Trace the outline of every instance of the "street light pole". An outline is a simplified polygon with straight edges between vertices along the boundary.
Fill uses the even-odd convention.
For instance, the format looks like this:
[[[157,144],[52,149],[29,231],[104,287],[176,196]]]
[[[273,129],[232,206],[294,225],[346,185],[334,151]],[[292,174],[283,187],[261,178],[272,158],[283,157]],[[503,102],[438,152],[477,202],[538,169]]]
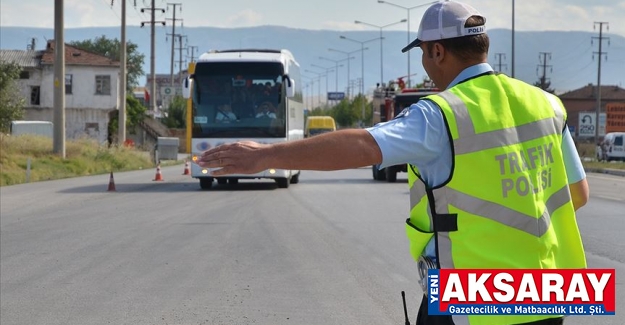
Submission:
[[[434,4],[439,1],[435,1],[411,7],[406,7],[382,0],[378,0],[378,3],[391,5],[392,6],[403,9],[407,11],[407,43],[405,44],[410,44],[411,41],[410,36],[410,11],[417,8]],[[410,55],[410,50],[407,53],[407,64],[408,68],[407,79],[408,77],[407,83],[407,87],[410,88],[411,86],[411,77],[410,79],[411,74]]]
[[[364,68],[364,51],[365,49],[364,44],[370,42],[377,40],[380,37],[364,41],[360,41],[346,37],[346,36],[341,35],[340,38],[346,40],[358,43],[362,44],[361,45],[361,62],[361,93],[363,97],[362,104],[362,120],[360,121],[364,122],[365,114],[365,101],[366,96],[365,91]]]
[[[305,78],[310,79],[310,83],[308,84],[310,87],[310,97],[309,95],[310,101],[310,110],[312,110],[314,105],[312,98],[313,97],[314,85],[314,79],[315,78],[304,75],[301,75],[302,78]]]
[[[318,65],[312,64],[311,65],[311,66],[322,69],[325,71],[326,83],[326,94],[325,98],[326,108],[328,105],[328,80],[329,72],[334,71],[334,69],[330,67],[323,67]]]
[[[330,51],[342,53],[347,55],[347,57],[348,58],[344,59],[348,61],[347,70],[347,83],[346,85],[348,90],[347,92],[347,96],[349,99],[350,92],[349,94],[350,69],[350,60],[354,57],[351,57],[351,54],[356,53],[360,51],[362,51],[362,49],[352,51],[348,52],[331,48],[327,49]],[[369,48],[364,48],[365,50]]]
[[[383,72],[383,35],[382,33],[384,28],[392,26],[398,24],[402,23],[407,22],[406,18],[401,20],[396,22],[381,26],[361,21],[356,20],[354,24],[362,24],[377,28],[380,30],[380,71],[381,69],[380,78],[380,87],[383,87],[384,83]]]
[[[355,57],[349,57],[345,59],[337,60],[335,60],[323,57],[320,56],[319,59],[324,60],[330,61],[335,63],[335,72],[336,76],[335,87],[335,92],[338,92],[338,72],[339,62],[346,61],[346,60],[348,61],[354,58]]]
[[[317,97],[318,106],[321,106],[321,98],[320,100],[321,94],[321,77],[324,74],[306,69],[303,71],[307,72],[312,73],[317,75],[318,85],[318,99]]]

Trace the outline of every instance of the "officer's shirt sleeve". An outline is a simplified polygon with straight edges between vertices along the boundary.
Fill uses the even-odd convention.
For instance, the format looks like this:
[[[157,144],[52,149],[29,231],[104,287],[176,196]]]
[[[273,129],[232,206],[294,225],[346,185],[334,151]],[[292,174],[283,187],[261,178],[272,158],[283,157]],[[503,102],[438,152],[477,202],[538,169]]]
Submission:
[[[393,120],[379,124],[367,129],[376,141],[382,153],[382,161],[381,168],[399,164],[408,163],[415,165],[420,168],[430,164],[434,161],[440,159],[443,150],[449,150],[449,141],[442,113],[436,105],[428,100],[421,100],[405,109]]]
[[[572,137],[567,127],[563,133],[562,149],[563,159],[569,184],[577,183],[585,178],[586,176],[583,166]]]

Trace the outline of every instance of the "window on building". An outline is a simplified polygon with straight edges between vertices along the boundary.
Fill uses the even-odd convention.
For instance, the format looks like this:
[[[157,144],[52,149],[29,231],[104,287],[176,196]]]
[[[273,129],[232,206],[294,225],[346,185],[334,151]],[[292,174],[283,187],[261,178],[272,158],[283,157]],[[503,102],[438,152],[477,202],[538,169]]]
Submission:
[[[73,75],[71,74],[66,74],[65,77],[65,94],[72,94],[73,84]]]
[[[30,89],[30,104],[33,105],[40,105],[40,86],[31,86]]]
[[[110,95],[111,93],[111,80],[110,75],[96,75],[95,79],[96,83],[96,90],[95,94],[98,95]]]
[[[20,77],[18,78],[23,79],[29,79],[30,77],[30,72],[28,71],[24,71],[24,70],[20,72]]]

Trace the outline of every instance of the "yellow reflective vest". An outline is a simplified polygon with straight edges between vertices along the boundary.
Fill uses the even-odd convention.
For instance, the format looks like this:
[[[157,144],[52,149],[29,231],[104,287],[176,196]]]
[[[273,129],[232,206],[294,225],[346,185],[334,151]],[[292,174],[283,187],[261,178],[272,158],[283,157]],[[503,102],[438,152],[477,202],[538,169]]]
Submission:
[[[411,254],[417,260],[432,237],[435,243],[437,267],[451,269],[531,269],[586,268],[586,260],[571,198],[561,152],[562,134],[566,121],[566,111],[558,98],[537,88],[501,74],[487,73],[465,81],[441,93],[425,97],[437,104],[442,110],[451,144],[453,162],[450,175],[444,183],[435,187],[427,186],[414,165],[409,168],[409,178],[411,213],[406,225]],[[486,325],[502,325],[523,323],[549,318],[549,316],[520,315],[516,316],[454,316],[455,324]]]

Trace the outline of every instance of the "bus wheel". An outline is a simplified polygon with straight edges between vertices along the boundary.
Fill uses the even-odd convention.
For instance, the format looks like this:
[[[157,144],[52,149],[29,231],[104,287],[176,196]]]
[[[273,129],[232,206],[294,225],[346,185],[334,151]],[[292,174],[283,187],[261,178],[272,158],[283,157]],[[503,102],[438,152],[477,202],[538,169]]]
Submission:
[[[221,185],[227,184],[227,179],[225,178],[217,178],[217,182],[220,186]]]
[[[211,177],[206,177],[202,178],[199,178],[200,186],[200,187],[202,190],[206,190],[211,188],[213,182],[213,178]]]
[[[291,177],[290,182],[291,184],[295,184],[299,183],[299,179],[300,173],[297,174]]]
[[[279,188],[288,188],[289,186],[289,179],[287,178],[277,178],[275,180]]]

